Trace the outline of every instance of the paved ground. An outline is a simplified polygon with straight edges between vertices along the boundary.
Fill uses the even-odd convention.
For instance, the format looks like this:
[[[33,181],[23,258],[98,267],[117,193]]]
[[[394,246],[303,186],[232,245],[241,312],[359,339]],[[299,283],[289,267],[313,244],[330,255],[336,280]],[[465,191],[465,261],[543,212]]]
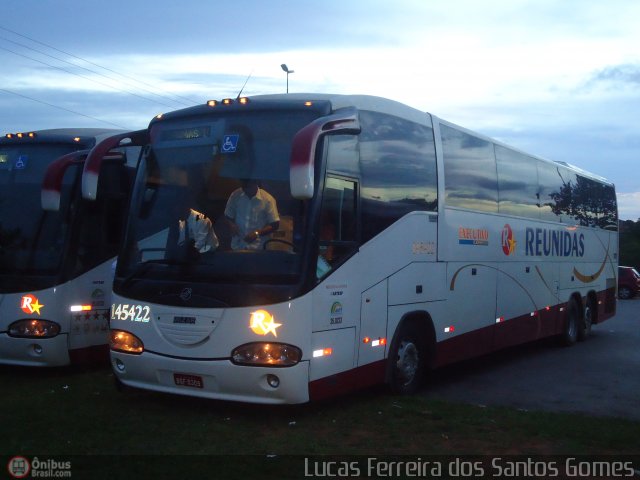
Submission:
[[[427,398],[451,400],[484,405],[500,405],[532,410],[579,412],[600,416],[612,416],[640,420],[640,297],[630,300],[618,301],[618,312],[616,317],[593,327],[591,336],[585,341],[568,348],[557,346],[557,343],[545,340],[439,370],[423,392]]]

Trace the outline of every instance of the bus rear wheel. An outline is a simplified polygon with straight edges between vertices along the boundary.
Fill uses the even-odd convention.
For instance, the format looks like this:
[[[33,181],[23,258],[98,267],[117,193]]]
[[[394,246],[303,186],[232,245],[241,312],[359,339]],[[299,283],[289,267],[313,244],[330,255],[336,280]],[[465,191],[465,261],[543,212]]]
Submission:
[[[575,299],[572,298],[568,303],[567,307],[565,325],[564,330],[561,336],[561,343],[565,346],[570,346],[575,344],[577,340],[579,327],[582,322],[582,320],[579,307]]]
[[[592,325],[594,322],[594,318],[597,313],[596,307],[596,303],[591,298],[587,300],[587,304],[584,311],[577,334],[577,339],[580,341],[584,341],[589,335],[591,333]]]
[[[416,325],[409,324],[402,326],[392,346],[388,360],[390,369],[390,373],[389,382],[391,390],[395,393],[406,395],[415,393],[421,388],[424,380],[427,354],[425,341]]]

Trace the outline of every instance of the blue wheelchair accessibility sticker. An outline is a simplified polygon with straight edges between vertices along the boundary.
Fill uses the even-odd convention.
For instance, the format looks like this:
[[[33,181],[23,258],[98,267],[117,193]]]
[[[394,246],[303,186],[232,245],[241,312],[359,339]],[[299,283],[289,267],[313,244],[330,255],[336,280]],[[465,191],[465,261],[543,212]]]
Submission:
[[[25,169],[27,165],[28,161],[28,156],[26,155],[20,155],[16,160],[14,164],[14,168],[17,170]]]
[[[222,153],[236,153],[239,138],[239,134],[230,134],[224,136],[223,141],[222,148],[221,146]]]

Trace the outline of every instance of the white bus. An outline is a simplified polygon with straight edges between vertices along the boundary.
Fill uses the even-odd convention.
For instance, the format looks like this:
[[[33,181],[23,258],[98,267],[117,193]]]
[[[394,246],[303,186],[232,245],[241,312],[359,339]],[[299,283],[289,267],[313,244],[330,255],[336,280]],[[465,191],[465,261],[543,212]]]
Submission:
[[[534,157],[399,103],[375,97],[314,94],[289,94],[225,100],[161,115],[152,120],[135,181],[126,232],[116,271],[110,321],[112,366],[119,382],[127,386],[201,397],[263,403],[301,403],[385,381],[397,392],[410,393],[419,389],[429,369],[543,337],[557,336],[569,344],[586,337],[592,327],[615,314],[618,245],[616,200],[613,184],[576,168]],[[263,237],[259,249],[232,249],[228,200],[244,179],[254,179],[277,201],[278,231]],[[173,204],[185,201],[212,221],[219,246],[204,253],[175,255],[176,220],[170,213]]]
[[[126,167],[123,153],[108,156],[102,166],[99,197],[96,202],[85,201],[81,195],[82,166],[89,149],[101,140],[113,136],[116,130],[78,128],[74,129],[55,129],[4,135],[0,143],[0,364],[31,366],[61,366],[74,362],[108,357],[108,322],[114,259],[122,236],[124,216],[134,169]]]

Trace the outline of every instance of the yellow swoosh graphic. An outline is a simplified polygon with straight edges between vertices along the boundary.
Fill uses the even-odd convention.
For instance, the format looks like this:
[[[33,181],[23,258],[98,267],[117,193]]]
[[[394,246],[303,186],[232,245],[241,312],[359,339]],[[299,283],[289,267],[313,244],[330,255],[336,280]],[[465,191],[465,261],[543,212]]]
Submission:
[[[573,272],[576,278],[580,281],[584,283],[589,283],[597,280],[604,270],[607,260],[609,257],[609,250],[610,240],[605,253],[603,262],[598,271],[591,275],[586,275],[578,271],[576,267],[574,267]]]

